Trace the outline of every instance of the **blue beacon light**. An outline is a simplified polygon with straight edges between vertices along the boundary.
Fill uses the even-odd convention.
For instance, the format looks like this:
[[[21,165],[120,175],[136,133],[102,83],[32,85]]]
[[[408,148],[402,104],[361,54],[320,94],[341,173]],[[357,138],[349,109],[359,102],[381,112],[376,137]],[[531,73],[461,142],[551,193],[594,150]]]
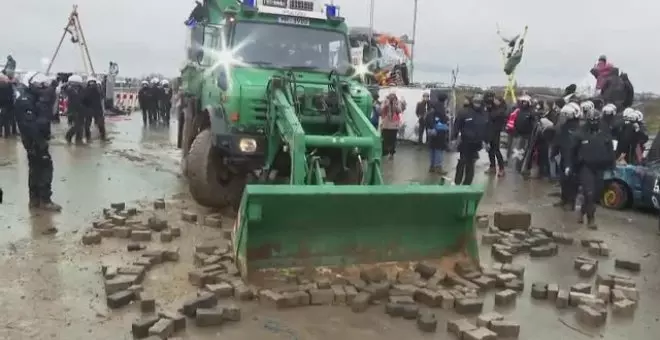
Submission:
[[[334,18],[339,16],[339,7],[333,4],[327,4],[325,5],[326,9],[326,14],[328,18]]]
[[[256,1],[258,0],[243,0],[243,4],[245,7],[249,7],[254,8],[256,7]]]

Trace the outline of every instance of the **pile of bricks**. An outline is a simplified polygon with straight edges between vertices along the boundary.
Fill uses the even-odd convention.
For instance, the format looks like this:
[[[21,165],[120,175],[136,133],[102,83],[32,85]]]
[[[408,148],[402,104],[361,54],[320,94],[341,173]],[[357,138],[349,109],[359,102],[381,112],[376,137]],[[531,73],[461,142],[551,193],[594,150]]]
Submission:
[[[604,241],[597,239],[582,239],[581,242],[582,246],[587,248],[589,255],[593,256],[610,257],[610,249],[608,245]]]
[[[607,306],[611,304],[611,312],[617,316],[628,317],[633,315],[639,300],[639,294],[636,288],[636,284],[631,277],[614,274],[609,274],[605,276],[597,275],[595,284],[582,282],[573,285],[567,289],[561,289],[558,284],[553,283],[549,284],[537,282],[532,285],[531,298],[538,300],[547,300],[554,303],[556,307],[562,309],[570,307],[577,307],[576,318],[581,323],[593,327],[598,327],[605,324],[608,314]],[[585,260],[590,260],[579,256],[576,260],[576,267],[582,263],[593,264]]]
[[[82,243],[85,245],[100,244],[103,237],[112,238],[117,238],[130,240],[131,244],[128,248],[132,250],[138,250],[143,248],[139,243],[152,241],[154,233],[159,233],[159,238],[162,243],[169,243],[175,238],[181,235],[180,227],[170,226],[167,220],[161,216],[161,212],[165,207],[165,202],[162,198],[154,202],[154,210],[151,215],[145,218],[141,214],[136,208],[126,208],[126,203],[113,203],[110,208],[103,209],[103,219],[93,222],[91,230],[86,231],[82,237]]]
[[[375,305],[384,304],[385,313],[393,317],[400,317],[410,320],[416,320],[417,327],[424,332],[435,332],[437,328],[437,319],[431,308],[452,310],[459,314],[469,315],[481,313],[484,301],[479,294],[495,287],[496,280],[482,274],[480,270],[470,265],[456,265],[456,272],[448,273],[427,263],[418,263],[415,267],[398,273],[396,278],[388,278],[385,272],[376,266],[361,270],[359,277],[349,277],[337,276],[331,279],[320,279],[313,282],[298,277],[278,286],[265,289],[256,289],[259,303],[277,309],[283,309],[314,305],[347,305],[356,313],[361,313]]]
[[[147,250],[133,260],[132,263],[122,266],[114,266],[102,265],[101,270],[104,280],[104,284],[106,295],[106,300],[109,307],[113,309],[125,306],[136,300],[141,301],[142,309],[149,309],[150,299],[143,296],[143,288],[141,284],[148,271],[154,266],[166,262],[175,262],[179,260],[179,252],[178,248],[173,248],[169,249]]]
[[[447,331],[455,336],[459,339],[480,340],[494,340],[498,338],[515,339],[519,338],[520,329],[520,325],[514,321],[506,320],[504,316],[496,312],[488,312],[478,316],[476,320],[476,324],[465,318],[449,321],[447,324]]]
[[[494,214],[494,225],[488,228],[488,231],[481,236],[482,244],[491,245],[491,255],[496,261],[506,263],[511,263],[515,255],[528,253],[531,257],[548,257],[557,255],[558,251],[558,244],[570,245],[574,243],[574,239],[563,233],[553,232],[549,230],[541,228],[531,228],[531,216],[528,212],[516,211],[501,211]]]

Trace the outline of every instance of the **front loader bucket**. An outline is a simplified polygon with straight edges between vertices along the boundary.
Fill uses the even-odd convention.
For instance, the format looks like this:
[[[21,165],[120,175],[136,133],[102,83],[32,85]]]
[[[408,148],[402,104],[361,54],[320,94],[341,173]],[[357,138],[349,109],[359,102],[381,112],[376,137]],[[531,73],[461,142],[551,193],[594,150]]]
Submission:
[[[245,280],[254,273],[265,269],[303,267],[341,267],[360,264],[441,259],[455,254],[479,264],[474,222],[475,213],[483,192],[482,188],[468,186],[414,185],[349,186],[334,186],[248,185],[244,193],[233,233],[237,261]]]

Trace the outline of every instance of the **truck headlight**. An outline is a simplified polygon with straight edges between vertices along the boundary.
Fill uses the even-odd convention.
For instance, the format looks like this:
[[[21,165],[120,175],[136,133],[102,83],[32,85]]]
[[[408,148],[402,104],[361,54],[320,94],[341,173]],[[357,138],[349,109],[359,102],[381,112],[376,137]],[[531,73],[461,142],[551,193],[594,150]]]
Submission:
[[[256,151],[257,149],[257,143],[255,139],[249,138],[241,138],[239,142],[239,148],[241,152],[246,153],[252,153]]]

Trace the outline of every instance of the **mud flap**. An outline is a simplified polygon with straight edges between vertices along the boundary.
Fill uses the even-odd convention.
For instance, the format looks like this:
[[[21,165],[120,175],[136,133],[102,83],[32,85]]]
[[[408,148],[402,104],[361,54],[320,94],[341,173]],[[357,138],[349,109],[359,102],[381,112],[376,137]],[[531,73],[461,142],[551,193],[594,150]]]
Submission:
[[[233,242],[239,267],[244,277],[255,271],[268,268],[315,267],[326,266],[337,267],[359,264],[386,262],[415,261],[425,259],[438,259],[455,254],[460,254],[478,264],[478,252],[473,220],[484,188],[473,186],[414,185],[356,186],[333,186],[248,185],[245,190],[233,232]]]

